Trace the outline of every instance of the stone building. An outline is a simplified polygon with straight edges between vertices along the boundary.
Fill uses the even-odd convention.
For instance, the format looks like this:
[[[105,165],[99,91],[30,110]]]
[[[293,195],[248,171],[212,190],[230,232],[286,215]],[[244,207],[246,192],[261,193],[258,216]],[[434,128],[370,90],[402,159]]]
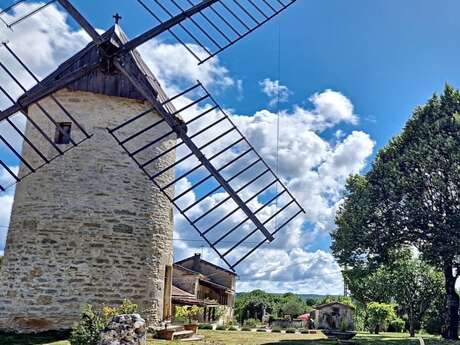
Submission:
[[[173,315],[175,306],[180,305],[198,305],[204,307],[204,314],[200,316],[200,322],[207,322],[226,323],[233,320],[234,312],[236,281],[236,274],[233,272],[202,259],[199,253],[186,259],[174,263],[173,270],[173,291],[172,295]]]
[[[326,329],[339,330],[343,328],[350,330],[354,329],[353,317],[354,307],[338,302],[335,301],[328,303],[314,306],[315,310],[311,314],[314,319],[316,328],[321,329]]]
[[[148,179],[114,140],[108,130],[151,107],[124,76],[107,69],[98,68],[54,94],[92,137],[36,172],[17,185],[5,251],[4,265],[0,274],[0,330],[28,332],[68,329],[77,321],[84,305],[116,305],[127,299],[138,304],[143,317],[154,325],[171,316],[172,249],[173,215],[170,202]],[[100,58],[93,42],[63,64],[42,82],[27,92],[33,93],[48,83]],[[140,80],[161,98],[164,94],[155,78],[137,53],[130,54],[130,68],[138,74]],[[64,151],[69,146],[56,130],[56,126],[48,123],[35,104],[27,108],[28,113]],[[47,97],[39,101],[58,121],[58,125],[77,136],[81,134],[76,126],[65,122],[59,108]],[[102,36],[104,41],[127,42],[126,36],[116,25]],[[163,151],[175,144],[176,140],[172,134],[143,153]],[[142,129],[160,117],[151,112],[133,126],[133,133]],[[163,156],[152,169],[159,169],[175,162],[175,151]],[[29,161],[37,160],[32,150],[24,145],[23,156]],[[31,138],[39,138],[34,128],[28,122],[25,133]],[[165,184],[172,180],[174,171],[162,175]],[[37,144],[44,152],[51,149],[43,142]],[[158,127],[157,131],[166,133],[166,127]],[[26,170],[21,166],[19,174],[24,175]],[[139,138],[138,145],[142,145],[144,139]]]

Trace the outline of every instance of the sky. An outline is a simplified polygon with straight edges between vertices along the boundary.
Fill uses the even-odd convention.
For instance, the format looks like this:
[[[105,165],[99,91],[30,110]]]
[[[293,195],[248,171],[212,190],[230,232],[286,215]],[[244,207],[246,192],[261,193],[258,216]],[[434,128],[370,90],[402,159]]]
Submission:
[[[458,1],[405,0],[344,1],[334,0],[299,0],[283,13],[214,59],[198,67],[193,57],[181,46],[167,36],[148,42],[140,48],[145,59],[168,93],[176,92],[198,79],[203,82],[269,164],[275,167],[277,150],[276,137],[278,122],[280,127],[279,156],[279,174],[307,212],[283,231],[272,244],[264,246],[238,267],[238,290],[243,291],[259,288],[274,292],[337,294],[343,291],[340,269],[330,252],[330,233],[334,228],[334,214],[341,201],[345,180],[349,174],[364,172],[378,150],[399,132],[415,107],[425,102],[433,93],[442,91],[445,82],[460,88],[459,44],[456,35],[460,28],[456,15],[460,9]],[[11,32],[0,24],[0,40],[8,39],[36,73],[43,77],[59,63],[85,45],[89,38],[59,9],[52,6],[20,24]],[[147,13],[134,1],[94,1],[74,0],[75,4],[99,30],[105,30],[113,24],[112,16],[116,11],[122,16],[121,25],[129,36],[133,37],[151,27],[154,23]],[[175,215],[175,258],[180,259],[197,252],[202,253],[205,259],[219,263],[212,251],[202,244],[183,219]],[[0,195],[0,254],[4,247],[14,188]],[[4,146],[0,151],[0,157],[16,170],[18,163],[6,155]],[[32,3],[19,7],[9,20],[36,6]],[[5,76],[0,74],[0,85],[13,87]],[[0,174],[0,185],[7,177],[3,170]],[[0,0],[0,7],[5,7],[10,1]],[[0,61],[7,58],[0,49]],[[0,133],[8,130],[0,125]]]

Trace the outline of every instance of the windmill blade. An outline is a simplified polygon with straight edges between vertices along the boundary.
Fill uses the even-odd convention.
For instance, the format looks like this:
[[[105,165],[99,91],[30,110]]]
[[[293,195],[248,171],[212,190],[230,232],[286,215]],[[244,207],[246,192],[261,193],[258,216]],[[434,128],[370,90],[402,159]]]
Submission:
[[[202,85],[199,83],[160,104],[164,107],[174,102],[176,106],[170,116],[183,118],[183,124],[179,127],[170,127],[164,117],[140,129],[138,123],[145,123],[145,118],[157,109],[152,108],[109,130],[112,135],[145,174],[168,198],[175,206],[179,212],[229,267],[233,269],[245,258],[267,241],[272,241],[274,235],[287,225],[304,210],[222,109]],[[176,162],[168,166],[159,166],[160,158],[174,151],[178,152]],[[166,138],[178,138],[177,143],[166,148],[160,145]],[[174,170],[177,175],[172,182],[165,179]],[[187,185],[186,188],[176,190],[174,195],[174,186]],[[186,135],[181,131],[187,126]]]
[[[2,152],[2,159],[0,159],[0,173],[9,177],[4,185],[0,185],[0,191],[4,191],[10,186],[20,181],[84,141],[91,136],[68,110],[52,91],[47,94],[26,105],[20,100],[15,99],[16,90],[27,93],[27,89],[24,82],[24,75],[37,84],[41,81],[5,41],[1,47],[16,64],[15,71],[3,61],[0,61],[0,77],[10,82],[0,86],[0,97],[1,103],[11,103],[8,108],[0,112],[0,152]],[[6,160],[13,162],[22,162],[22,170],[19,172],[13,171]],[[24,144],[31,147],[32,156],[26,157],[21,153],[21,148]],[[29,105],[34,108],[34,112],[29,112]]]
[[[164,32],[168,32],[179,42],[198,60],[200,64],[208,60],[234,44],[258,28],[293,4],[297,0],[204,0],[196,4],[189,0],[135,0],[155,19],[157,25],[126,44],[122,51],[131,50]],[[185,42],[194,42],[189,45]]]
[[[292,5],[297,0],[204,0],[197,2],[197,0],[136,0],[141,6],[156,21],[156,26],[128,42],[116,52],[109,55],[115,56],[125,54],[152,39],[166,32],[170,34],[188,50],[201,64],[215,56],[240,40]],[[68,0],[51,0],[34,8],[10,23],[3,16],[28,0],[19,0],[0,12],[0,19],[7,27],[11,28],[50,5],[54,3],[60,4],[89,35],[96,43],[100,36],[95,29]]]

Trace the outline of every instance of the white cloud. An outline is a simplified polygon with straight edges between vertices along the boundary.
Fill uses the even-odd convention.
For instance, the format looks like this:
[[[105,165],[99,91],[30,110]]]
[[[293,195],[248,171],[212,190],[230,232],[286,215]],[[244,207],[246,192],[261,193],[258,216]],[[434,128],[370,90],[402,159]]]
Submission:
[[[5,244],[7,232],[9,224],[11,212],[14,196],[14,188],[10,188],[5,192],[0,193],[0,254],[1,256]],[[4,170],[0,172],[0,185],[5,186],[9,185],[11,182],[11,178]],[[13,167],[13,166],[9,168],[14,172],[17,173],[19,167]]]
[[[320,251],[312,253],[306,249],[314,242],[319,234],[331,231],[334,227],[334,219],[336,210],[341,201],[345,181],[348,176],[363,169],[375,145],[369,135],[361,131],[346,133],[340,128],[340,135],[332,135],[330,141],[322,136],[325,129],[334,127],[341,123],[356,123],[352,104],[346,97],[337,92],[327,90],[311,96],[313,109],[297,106],[291,111],[284,111],[280,113],[279,162],[279,174],[306,210],[306,217],[299,217],[277,236],[281,239],[263,247],[239,266],[238,272],[242,274],[238,289],[250,289],[255,287],[266,286],[268,290],[327,293],[340,293],[343,288],[338,267],[330,254]],[[276,166],[277,146],[276,127],[278,115],[267,110],[260,110],[253,115],[245,116],[229,113],[232,119],[272,167]],[[192,241],[179,241],[176,247],[176,257],[183,257],[203,250],[198,236],[193,236],[194,230],[182,219],[176,222],[176,238],[187,239]],[[220,200],[221,195],[216,194],[193,210],[199,215]],[[291,268],[287,266],[293,263],[295,257],[303,257],[315,264]],[[208,221],[210,225],[233,208],[229,204]],[[230,257],[237,257],[244,254],[254,242],[251,242],[234,251]],[[209,249],[204,251],[207,259],[219,262],[218,257]],[[314,275],[316,267],[322,267],[326,273]],[[268,262],[279,269],[279,273],[273,273],[278,271],[267,266]],[[273,209],[266,208],[265,216],[270,215]],[[270,269],[270,275],[263,273],[262,268]],[[239,166],[244,166],[247,162],[241,162]],[[324,99],[329,99],[326,107]],[[238,223],[237,217],[232,224]]]
[[[280,84],[279,80],[272,80],[267,78],[259,82],[259,84],[262,88],[262,92],[270,98],[269,105],[272,106],[276,105],[278,103],[284,103],[288,101],[289,97],[292,93],[287,86]]]
[[[317,114],[317,125],[327,125],[332,126],[341,122],[345,122],[353,124],[357,124],[358,118],[354,113],[354,107],[350,100],[345,96],[339,92],[328,89],[320,93],[317,93],[310,97],[310,101],[314,104],[315,108],[314,114]]]
[[[156,77],[160,80],[165,89],[171,89],[172,93],[181,91],[180,86],[186,84],[192,84],[199,80],[208,87],[223,88],[234,86],[239,90],[242,88],[242,81],[236,81],[230,77],[228,70],[220,64],[219,58],[215,57],[204,64],[198,65],[196,60],[180,43],[172,44],[167,44],[154,39],[141,46],[140,50],[144,58]],[[200,47],[192,44],[188,44],[192,46],[192,50],[198,52],[203,51]],[[206,56],[205,51],[202,55]]]
[[[343,290],[343,283],[339,267],[332,255],[321,250],[313,252],[309,252],[296,248],[290,251],[264,249],[263,256],[263,260],[253,260],[240,271],[240,280],[238,283],[239,290],[244,291],[252,290],[256,286],[271,292],[292,292],[296,293],[303,292],[317,294],[341,294]]]
[[[34,73],[42,77],[48,74],[73,53],[82,48],[90,39],[83,30],[76,31],[71,29],[67,22],[68,17],[66,13],[60,11],[54,6],[49,6],[14,27],[14,30],[10,30],[4,25],[0,23],[0,41],[9,41],[10,46]],[[3,47],[0,51],[0,59],[7,66],[12,69],[17,78],[27,87],[31,86],[35,83],[31,77],[23,70],[7,52]],[[32,11],[37,8],[39,4],[22,3],[15,7],[12,13],[1,15],[6,22],[11,22]],[[20,89],[4,74],[0,74],[0,80],[3,86],[7,86],[9,90],[16,96],[20,93]]]
[[[9,224],[10,217],[12,205],[13,203],[13,193],[9,194],[4,195],[4,194],[0,195],[0,250],[4,249],[4,245],[6,240],[6,236]]]

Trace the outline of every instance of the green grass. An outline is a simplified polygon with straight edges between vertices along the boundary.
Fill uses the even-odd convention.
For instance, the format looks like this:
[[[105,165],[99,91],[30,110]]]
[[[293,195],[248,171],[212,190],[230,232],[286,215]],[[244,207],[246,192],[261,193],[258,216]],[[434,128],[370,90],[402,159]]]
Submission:
[[[197,345],[299,345],[336,345],[337,342],[324,339],[325,337],[321,334],[314,335],[310,334],[261,333],[260,332],[220,331],[200,330],[199,334],[206,336],[204,341],[192,342],[188,344]],[[372,335],[368,333],[359,333],[353,340],[356,345],[419,345],[418,339],[410,339],[407,334],[399,333],[383,333],[379,335]],[[0,345],[69,345],[68,341],[56,341],[49,337],[27,336],[4,336],[0,335]],[[440,340],[439,338],[427,335],[422,335],[425,340],[425,345],[460,345],[460,341],[454,342],[448,342]],[[155,339],[149,341],[149,345],[167,345],[184,344],[177,342],[171,342]]]

